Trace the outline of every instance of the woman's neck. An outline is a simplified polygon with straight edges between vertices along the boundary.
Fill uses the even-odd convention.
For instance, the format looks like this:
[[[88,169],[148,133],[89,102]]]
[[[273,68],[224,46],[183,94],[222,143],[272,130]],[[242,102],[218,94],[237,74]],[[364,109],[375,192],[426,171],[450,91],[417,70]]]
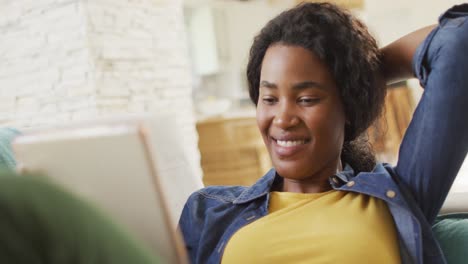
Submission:
[[[284,192],[307,193],[318,193],[328,191],[332,189],[331,184],[330,186],[329,178],[336,173],[343,170],[341,161],[339,159],[337,166],[333,168],[337,169],[325,169],[313,176],[303,179],[295,179],[283,178],[282,185],[280,189]]]
[[[324,181],[322,180],[315,182],[308,181],[306,182],[303,180],[288,179],[284,178],[282,189],[283,192],[307,193],[318,193],[328,191],[332,189],[332,188],[328,180]]]

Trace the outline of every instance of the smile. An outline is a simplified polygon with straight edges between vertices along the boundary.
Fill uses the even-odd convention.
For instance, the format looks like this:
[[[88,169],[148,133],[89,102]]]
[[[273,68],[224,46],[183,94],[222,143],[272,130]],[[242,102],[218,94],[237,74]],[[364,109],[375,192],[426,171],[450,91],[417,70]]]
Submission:
[[[284,147],[292,147],[302,145],[306,143],[306,140],[296,140],[292,141],[288,140],[276,140],[276,142],[279,146]]]
[[[277,139],[276,139],[272,137],[272,150],[276,155],[277,156],[283,159],[284,158],[291,158],[297,154],[302,152],[307,145],[310,141],[310,139],[287,138]]]

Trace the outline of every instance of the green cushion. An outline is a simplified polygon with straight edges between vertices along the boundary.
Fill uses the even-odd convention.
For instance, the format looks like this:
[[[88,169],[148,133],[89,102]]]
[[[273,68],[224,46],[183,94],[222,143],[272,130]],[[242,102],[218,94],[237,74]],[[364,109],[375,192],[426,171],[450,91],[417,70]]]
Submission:
[[[456,213],[452,214],[442,215],[438,216],[433,227],[433,231],[442,249],[447,260],[448,264],[464,264],[468,263],[468,213]]]
[[[10,172],[0,172],[0,263],[37,264],[45,263],[52,264],[72,263],[77,264],[128,264],[132,263],[145,264],[161,263],[145,245],[135,239],[132,235],[97,208],[83,200],[72,195],[53,184],[38,176],[17,176]]]

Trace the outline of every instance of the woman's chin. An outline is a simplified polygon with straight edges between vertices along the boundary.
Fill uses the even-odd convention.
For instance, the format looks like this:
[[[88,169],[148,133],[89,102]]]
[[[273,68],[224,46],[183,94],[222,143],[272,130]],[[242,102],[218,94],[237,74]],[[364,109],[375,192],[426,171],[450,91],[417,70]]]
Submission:
[[[291,164],[286,164],[289,162],[281,162],[281,164],[274,165],[275,171],[276,169],[277,174],[283,178],[299,180],[307,178],[310,175],[299,170],[297,165]]]

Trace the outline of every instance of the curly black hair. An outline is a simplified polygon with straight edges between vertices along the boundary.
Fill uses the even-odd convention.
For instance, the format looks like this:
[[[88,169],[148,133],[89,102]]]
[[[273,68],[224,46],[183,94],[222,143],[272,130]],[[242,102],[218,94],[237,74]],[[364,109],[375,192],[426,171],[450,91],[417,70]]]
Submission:
[[[375,165],[375,156],[369,143],[364,139],[366,130],[375,121],[382,111],[386,90],[383,85],[378,85],[377,73],[379,68],[381,56],[376,42],[367,29],[365,25],[346,10],[329,3],[303,3],[293,8],[283,12],[269,22],[255,38],[250,53],[247,69],[247,75],[250,97],[256,106],[259,96],[259,87],[261,67],[265,53],[270,46],[279,43],[286,45],[296,45],[307,49],[315,54],[328,66],[337,85],[344,108],[347,121],[345,128],[345,138],[341,157],[342,161],[348,163],[357,171],[371,171]]]

